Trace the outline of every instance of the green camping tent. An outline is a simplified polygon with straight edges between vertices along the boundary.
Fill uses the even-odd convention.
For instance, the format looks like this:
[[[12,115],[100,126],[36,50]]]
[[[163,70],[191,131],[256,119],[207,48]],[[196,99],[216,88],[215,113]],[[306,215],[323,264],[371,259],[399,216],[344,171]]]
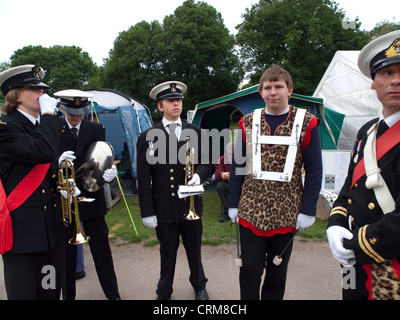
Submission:
[[[197,104],[194,111],[190,122],[205,129],[214,129],[222,130],[230,127],[231,117],[235,112],[239,112],[243,115],[253,112],[256,109],[265,107],[265,104],[258,91],[258,84],[241,91],[208,101]],[[337,150],[337,143],[345,115],[323,107],[323,99],[296,94],[292,94],[289,103],[297,107],[306,108],[313,114],[318,117],[321,121],[319,128],[321,139],[322,149],[327,150]]]

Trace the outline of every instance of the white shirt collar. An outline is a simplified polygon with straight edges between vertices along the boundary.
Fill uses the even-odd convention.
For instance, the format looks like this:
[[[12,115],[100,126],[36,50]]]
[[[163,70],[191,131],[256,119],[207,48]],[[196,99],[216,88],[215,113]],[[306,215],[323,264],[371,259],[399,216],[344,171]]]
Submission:
[[[37,119],[31,115],[26,112],[19,109],[17,109],[17,110],[30,120],[35,126],[37,120],[40,124],[40,116],[39,114]]]
[[[289,105],[284,111],[277,115],[271,113],[266,109],[268,108],[265,108],[265,112],[267,115],[271,115],[278,116],[285,114],[289,112]]]
[[[180,126],[182,126],[182,123],[181,118],[178,118],[178,120],[173,122],[174,121],[170,121],[163,117],[162,122],[165,128],[171,123],[176,123]]]
[[[81,124],[80,122],[77,126],[75,126],[71,125],[68,121],[66,117],[65,120],[70,130],[73,126],[74,127],[78,129],[79,132]]]
[[[383,115],[381,115],[380,120],[384,119],[386,124],[390,127],[394,125],[396,122],[400,120],[400,111],[399,111],[395,113],[386,118],[383,117]]]

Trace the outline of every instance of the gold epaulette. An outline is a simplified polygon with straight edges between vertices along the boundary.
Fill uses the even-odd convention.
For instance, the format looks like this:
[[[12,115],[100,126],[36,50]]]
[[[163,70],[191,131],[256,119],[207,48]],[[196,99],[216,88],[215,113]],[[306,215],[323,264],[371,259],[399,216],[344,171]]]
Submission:
[[[331,212],[330,215],[331,216],[335,214],[340,214],[344,216],[345,217],[347,217],[348,213],[347,209],[345,207],[337,206],[339,207],[334,207]]]

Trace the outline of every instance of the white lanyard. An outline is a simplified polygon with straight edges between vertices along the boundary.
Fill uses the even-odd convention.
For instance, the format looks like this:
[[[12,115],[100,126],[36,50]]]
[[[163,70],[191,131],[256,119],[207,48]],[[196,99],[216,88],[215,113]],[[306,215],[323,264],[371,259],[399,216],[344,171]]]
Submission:
[[[381,169],[378,167],[376,155],[376,137],[377,133],[378,123],[375,123],[368,131],[368,137],[365,145],[364,152],[364,164],[366,172],[367,179],[365,184],[368,189],[373,189],[376,199],[382,210],[384,214],[391,212],[395,210],[395,202],[387,186],[385,181],[381,175]]]
[[[261,135],[261,114],[265,109],[258,109],[254,111],[252,129],[252,140],[253,144],[252,148],[253,168],[253,178],[255,179],[276,181],[285,182],[290,182],[292,177],[297,151],[297,147],[300,139],[301,131],[303,125],[306,109],[297,109],[292,131],[291,136],[265,136]],[[285,163],[284,170],[283,172],[277,172],[261,171],[261,144],[276,145],[289,145]]]

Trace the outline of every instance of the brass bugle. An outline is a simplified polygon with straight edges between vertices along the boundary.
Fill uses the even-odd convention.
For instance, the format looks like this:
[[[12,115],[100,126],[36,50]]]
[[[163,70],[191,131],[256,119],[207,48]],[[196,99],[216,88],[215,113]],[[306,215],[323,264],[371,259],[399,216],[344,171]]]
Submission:
[[[85,243],[91,238],[86,236],[83,230],[82,225],[80,219],[77,196],[75,196],[73,190],[75,186],[75,173],[74,166],[71,160],[65,158],[60,165],[60,168],[58,172],[58,190],[65,190],[67,193],[67,197],[61,196],[62,213],[63,217],[63,221],[66,226],[71,224],[72,220],[72,214],[74,214],[75,220],[76,231],[74,236],[67,242],[74,245]],[[71,178],[73,182],[70,181]]]
[[[62,212],[63,223],[67,226],[72,222],[72,207],[71,209],[72,198],[70,182],[68,179],[70,170],[68,166],[73,165],[71,161],[66,159],[60,164],[60,168],[58,171],[58,185],[57,190],[59,191],[63,190],[67,192],[67,197],[60,195],[61,200]]]
[[[187,186],[189,181],[193,178],[194,172],[194,148],[189,148],[189,137],[187,137],[186,142],[187,142],[186,147],[186,154],[185,175],[185,185]],[[199,220],[200,216],[197,215],[195,211],[194,200],[194,196],[192,195],[193,196],[189,196],[189,201],[190,201],[188,213],[184,214],[183,217],[186,220],[192,221],[195,220]]]

